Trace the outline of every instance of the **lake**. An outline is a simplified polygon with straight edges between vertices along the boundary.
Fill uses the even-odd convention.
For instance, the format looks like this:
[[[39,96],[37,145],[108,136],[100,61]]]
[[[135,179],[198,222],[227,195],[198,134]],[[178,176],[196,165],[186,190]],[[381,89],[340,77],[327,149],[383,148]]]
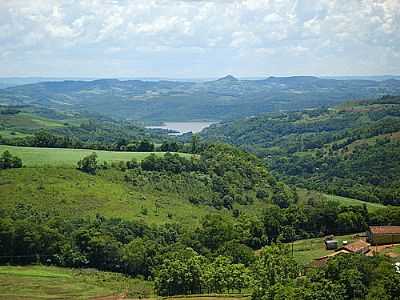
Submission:
[[[206,128],[215,123],[216,122],[164,122],[163,125],[157,126],[146,126],[146,128],[151,129],[161,129],[177,131],[177,133],[169,133],[172,135],[179,135],[190,132],[195,133],[197,133]]]

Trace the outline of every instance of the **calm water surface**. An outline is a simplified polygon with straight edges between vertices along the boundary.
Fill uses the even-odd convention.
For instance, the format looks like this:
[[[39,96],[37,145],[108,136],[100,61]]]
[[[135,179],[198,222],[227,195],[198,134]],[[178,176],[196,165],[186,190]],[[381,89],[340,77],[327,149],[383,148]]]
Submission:
[[[194,133],[198,133],[199,132],[210,125],[216,123],[214,122],[164,122],[163,125],[157,126],[146,126],[146,128],[153,129],[160,129],[173,130],[179,132],[177,133],[171,133],[174,135],[179,135],[190,132]]]

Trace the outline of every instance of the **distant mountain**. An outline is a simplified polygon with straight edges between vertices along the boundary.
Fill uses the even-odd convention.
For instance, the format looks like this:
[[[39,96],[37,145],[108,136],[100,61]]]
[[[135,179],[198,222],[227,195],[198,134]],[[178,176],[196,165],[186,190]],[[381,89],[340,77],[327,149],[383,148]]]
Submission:
[[[266,112],[274,112],[307,109],[335,104],[352,99],[374,98],[389,94],[400,95],[400,81],[393,79],[383,81],[363,80],[346,80],[326,79],[309,76],[279,77],[271,77],[259,80],[241,80],[229,75],[216,80],[196,82],[170,81],[164,80],[154,81],[132,80],[104,79],[90,81],[74,80],[42,82],[12,87],[0,90],[0,104],[11,104],[16,105],[27,104],[52,108],[64,111],[87,111],[119,118],[147,121],[181,121],[204,120],[224,120],[250,116]]]
[[[86,81],[93,80],[96,78],[81,78],[75,77],[77,78],[69,77],[71,78],[63,77],[0,77],[0,89],[9,87],[13,87],[21,85],[32,84],[39,83],[39,82],[60,81],[71,80],[75,80]]]
[[[228,82],[235,82],[239,81],[238,79],[231,75],[227,75],[227,76],[220,78],[215,81],[219,82],[223,82],[221,81]]]

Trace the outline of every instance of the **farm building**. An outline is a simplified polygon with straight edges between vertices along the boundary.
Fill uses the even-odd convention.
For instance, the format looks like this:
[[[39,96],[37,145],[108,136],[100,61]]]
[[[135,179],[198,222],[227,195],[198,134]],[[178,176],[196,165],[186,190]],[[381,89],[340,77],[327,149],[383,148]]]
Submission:
[[[325,245],[327,250],[336,250],[338,247],[338,242],[339,241],[331,239],[333,240],[325,240]]]
[[[351,253],[365,254],[366,253],[370,250],[370,244],[362,240],[358,240],[354,242],[353,242],[342,247],[342,250],[345,250]]]
[[[368,237],[368,241],[373,245],[391,244],[400,243],[400,226],[370,226],[368,231],[367,233]]]

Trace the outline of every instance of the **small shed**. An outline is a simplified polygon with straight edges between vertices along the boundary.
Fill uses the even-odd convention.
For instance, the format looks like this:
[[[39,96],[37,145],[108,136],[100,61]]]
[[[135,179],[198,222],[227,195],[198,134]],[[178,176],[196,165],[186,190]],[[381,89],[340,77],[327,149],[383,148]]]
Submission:
[[[338,241],[333,239],[331,240],[325,240],[325,245],[327,250],[336,250],[338,247]]]
[[[400,226],[370,226],[368,231],[367,232],[368,240],[372,245],[376,245],[391,244],[400,243]]]

